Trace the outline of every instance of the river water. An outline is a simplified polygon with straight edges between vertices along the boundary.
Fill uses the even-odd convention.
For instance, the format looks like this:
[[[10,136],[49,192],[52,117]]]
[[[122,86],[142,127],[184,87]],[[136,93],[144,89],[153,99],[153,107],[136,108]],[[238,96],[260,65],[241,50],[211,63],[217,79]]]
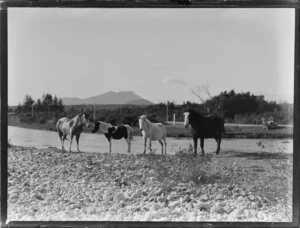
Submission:
[[[292,154],[293,152],[293,139],[222,139],[221,147],[221,151],[255,152],[265,151],[268,152],[276,152],[280,151]],[[52,131],[36,130],[17,127],[12,126],[8,126],[8,139],[10,144],[21,146],[44,148],[52,147],[61,148],[61,144],[57,132]],[[104,135],[98,134],[99,133],[93,134],[82,133],[80,139],[79,147],[82,152],[94,152],[107,153],[109,150],[108,142]],[[173,154],[181,148],[186,148],[193,143],[191,138],[185,138],[177,139],[179,138],[167,137],[167,154]],[[112,141],[112,153],[127,153],[127,145],[124,139]],[[131,151],[136,154],[143,152],[143,140],[141,136],[134,136],[134,140],[132,143],[132,147]],[[205,139],[205,145],[204,147],[206,152],[214,152],[217,146],[215,139]],[[158,153],[160,153],[161,149],[159,142],[152,142],[152,148]],[[74,136],[72,147],[72,151],[76,151],[76,141]],[[261,141],[265,148],[263,149],[256,144]],[[65,141],[65,148],[69,149],[69,141]]]

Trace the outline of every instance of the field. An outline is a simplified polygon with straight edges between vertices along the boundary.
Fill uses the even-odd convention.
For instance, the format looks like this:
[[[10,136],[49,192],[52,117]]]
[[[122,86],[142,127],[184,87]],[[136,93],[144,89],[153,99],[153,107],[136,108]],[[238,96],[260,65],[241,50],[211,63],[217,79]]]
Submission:
[[[291,221],[292,211],[292,156],[278,152],[272,153],[261,152],[255,153],[245,153],[229,151],[222,151],[219,155],[209,154],[195,158],[191,155],[193,149],[187,148],[179,151],[174,155],[163,156],[154,154],[139,155],[129,154],[71,153],[63,153],[55,148],[41,149],[10,146],[8,153],[8,190],[9,194],[8,203],[8,220],[71,220],[165,221],[268,221],[272,222]]]

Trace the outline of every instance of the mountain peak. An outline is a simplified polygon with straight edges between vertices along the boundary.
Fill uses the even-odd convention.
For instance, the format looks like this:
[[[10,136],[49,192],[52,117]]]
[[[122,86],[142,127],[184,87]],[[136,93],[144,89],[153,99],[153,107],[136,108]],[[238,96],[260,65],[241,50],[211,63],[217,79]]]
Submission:
[[[69,98],[67,97],[63,98],[63,103],[66,105],[70,105],[89,104],[129,104],[144,105],[148,105],[153,103],[141,97],[132,91],[119,91],[121,92],[108,91],[108,92],[98,95],[90,97],[84,99],[76,98]]]

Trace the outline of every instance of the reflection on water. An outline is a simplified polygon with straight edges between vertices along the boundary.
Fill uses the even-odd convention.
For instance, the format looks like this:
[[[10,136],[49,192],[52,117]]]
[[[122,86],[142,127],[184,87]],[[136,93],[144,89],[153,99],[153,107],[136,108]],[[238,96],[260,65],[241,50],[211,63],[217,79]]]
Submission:
[[[287,153],[293,153],[293,139],[222,139],[221,150],[225,150],[245,152],[254,152],[258,151],[275,152],[281,151]],[[61,148],[60,141],[57,133],[58,132],[28,129],[18,127],[8,126],[8,139],[11,144],[22,146],[33,146],[39,148],[43,148],[54,147]],[[82,133],[80,139],[79,147],[82,152],[98,152],[105,153],[109,151],[108,142],[104,135],[96,134],[90,134]],[[167,140],[167,153],[173,154],[181,148],[187,148],[192,142],[191,138],[176,139],[176,138],[169,137]],[[122,140],[112,140],[112,153],[127,153],[127,145],[124,139]],[[141,136],[134,136],[134,140],[132,143],[132,153],[143,153],[143,140]],[[216,150],[217,145],[214,139],[206,139],[204,148],[206,152],[211,152]],[[152,146],[156,153],[160,153],[161,148],[158,142],[153,142]],[[72,150],[76,152],[76,141],[74,137],[72,146]],[[261,141],[265,148],[263,149],[256,144]],[[65,141],[65,148],[69,149],[69,141]]]

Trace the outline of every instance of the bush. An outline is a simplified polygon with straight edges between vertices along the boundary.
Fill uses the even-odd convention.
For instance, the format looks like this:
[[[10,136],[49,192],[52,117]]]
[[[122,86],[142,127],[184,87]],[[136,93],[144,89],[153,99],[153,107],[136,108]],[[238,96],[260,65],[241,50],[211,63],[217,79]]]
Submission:
[[[181,149],[176,152],[175,156],[149,156],[147,161],[156,173],[156,179],[160,184],[164,194],[170,191],[180,183],[192,183],[198,185],[215,182],[216,175],[212,176],[207,172],[210,170],[212,154],[207,154],[204,156],[200,156],[194,157],[193,147],[191,145],[186,149]]]
[[[46,122],[46,118],[45,117],[41,117],[40,119],[39,117],[39,123],[41,124],[45,124]]]
[[[192,145],[191,145],[186,149],[181,149],[177,151],[175,155],[177,158],[178,163],[176,164],[178,165],[177,178],[187,182],[192,182],[198,185],[201,184],[205,184],[209,182],[214,180],[211,179],[211,175],[206,171],[210,170],[212,154],[207,154],[204,156],[199,156],[199,153],[196,158],[195,156],[194,158],[194,149]]]

